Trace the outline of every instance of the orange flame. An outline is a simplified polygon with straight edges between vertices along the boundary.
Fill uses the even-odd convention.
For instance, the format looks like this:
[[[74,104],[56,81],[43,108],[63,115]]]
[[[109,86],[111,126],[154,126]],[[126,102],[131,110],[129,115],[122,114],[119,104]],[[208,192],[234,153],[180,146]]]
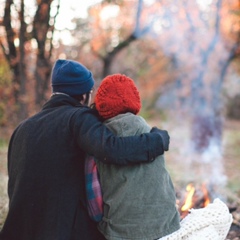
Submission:
[[[202,191],[204,195],[204,205],[203,203],[204,207],[208,205],[210,203],[210,199],[206,185],[207,184],[202,184]]]
[[[195,188],[194,188],[193,184],[188,184],[186,188],[186,189],[188,193],[186,197],[186,199],[184,204],[181,208],[181,211],[186,211],[191,208],[193,204],[192,199],[195,192]]]
[[[192,183],[191,183],[186,186],[186,190],[187,192],[185,197],[184,202],[181,208],[182,215],[181,215],[182,217],[186,216],[188,210],[192,208],[198,208],[205,207],[210,203],[210,199],[208,190],[205,183],[202,184],[200,189],[196,189],[196,187],[194,187]]]

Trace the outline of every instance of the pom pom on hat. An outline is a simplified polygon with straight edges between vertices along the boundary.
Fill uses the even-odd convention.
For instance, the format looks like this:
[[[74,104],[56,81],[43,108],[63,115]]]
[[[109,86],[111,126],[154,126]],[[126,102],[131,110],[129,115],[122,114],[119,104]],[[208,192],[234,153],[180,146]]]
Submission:
[[[71,96],[77,95],[81,95],[90,92],[94,84],[94,80],[92,74],[86,67],[79,63],[75,61],[71,60],[64,60],[61,59],[57,60],[53,68],[52,73],[52,88],[53,92],[61,92],[67,94]]]
[[[107,119],[111,118],[119,114],[129,112],[136,114],[140,111],[141,105],[140,97],[139,92],[132,79],[124,75],[119,74],[116,74],[105,77],[99,87],[95,96],[95,102],[96,108],[102,118]]]

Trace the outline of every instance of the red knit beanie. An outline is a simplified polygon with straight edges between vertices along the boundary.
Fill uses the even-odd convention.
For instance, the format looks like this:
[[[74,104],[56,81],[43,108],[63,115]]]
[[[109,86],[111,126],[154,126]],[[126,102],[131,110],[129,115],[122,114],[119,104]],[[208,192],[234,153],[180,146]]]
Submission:
[[[99,87],[95,96],[95,102],[96,108],[102,118],[107,119],[111,118],[119,114],[129,112],[136,114],[140,111],[141,106],[140,97],[139,93],[132,79],[124,75],[118,74],[113,74],[115,75],[110,75],[103,79]]]

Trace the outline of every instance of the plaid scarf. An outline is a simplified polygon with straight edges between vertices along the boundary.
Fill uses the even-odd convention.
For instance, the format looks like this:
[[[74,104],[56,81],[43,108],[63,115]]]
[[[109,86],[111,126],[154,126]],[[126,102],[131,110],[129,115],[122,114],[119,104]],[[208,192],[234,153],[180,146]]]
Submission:
[[[93,156],[88,155],[85,160],[85,182],[86,186],[87,202],[88,212],[91,219],[97,222],[101,221],[103,214],[103,206],[102,193],[98,175],[97,166]]]

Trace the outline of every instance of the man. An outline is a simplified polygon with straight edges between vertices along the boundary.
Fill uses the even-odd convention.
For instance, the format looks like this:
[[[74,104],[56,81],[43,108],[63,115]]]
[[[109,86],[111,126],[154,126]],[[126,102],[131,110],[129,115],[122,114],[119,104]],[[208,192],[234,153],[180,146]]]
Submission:
[[[151,162],[159,155],[163,154],[164,150],[168,150],[169,137],[167,132],[156,128],[152,129],[151,133],[143,134],[139,136],[120,138],[114,135],[102,124],[96,112],[87,106],[90,102],[91,92],[94,82],[91,72],[84,66],[77,62],[69,60],[57,60],[52,71],[52,86],[53,94],[50,100],[45,104],[40,112],[21,123],[14,132],[10,141],[8,155],[8,163],[9,181],[8,185],[9,203],[9,212],[0,235],[0,240],[99,240],[104,239],[97,230],[96,225],[88,216],[84,180],[84,160],[87,153],[92,155],[105,163],[119,164],[123,165],[141,162]]]

